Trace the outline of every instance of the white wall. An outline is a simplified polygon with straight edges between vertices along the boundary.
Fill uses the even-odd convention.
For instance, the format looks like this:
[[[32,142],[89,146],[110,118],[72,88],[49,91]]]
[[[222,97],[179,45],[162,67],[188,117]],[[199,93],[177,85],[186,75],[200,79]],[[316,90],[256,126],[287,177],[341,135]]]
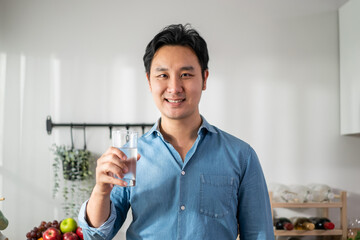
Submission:
[[[326,183],[335,188],[349,191],[349,217],[360,216],[360,209],[355,207],[360,201],[360,137],[340,137],[338,25],[337,10],[346,0],[314,0],[192,1],[188,0],[173,2],[163,0],[145,1],[74,1],[0,0],[0,195],[6,197],[5,202],[0,202],[0,208],[9,220],[10,226],[3,232],[12,239],[23,239],[27,231],[44,220],[62,219],[61,199],[53,200],[51,196],[52,188],[51,164],[53,157],[48,148],[54,143],[70,144],[69,129],[55,128],[52,135],[47,135],[45,128],[45,117],[50,114],[55,122],[154,122],[159,116],[147,87],[142,58],[146,44],[164,26],[171,23],[192,23],[208,42],[210,54],[208,89],[204,93],[201,104],[201,112],[210,122],[248,142],[254,147],[260,158],[267,181],[304,184],[314,182]],[[109,146],[108,129],[88,129],[87,134],[88,148],[99,155]]]

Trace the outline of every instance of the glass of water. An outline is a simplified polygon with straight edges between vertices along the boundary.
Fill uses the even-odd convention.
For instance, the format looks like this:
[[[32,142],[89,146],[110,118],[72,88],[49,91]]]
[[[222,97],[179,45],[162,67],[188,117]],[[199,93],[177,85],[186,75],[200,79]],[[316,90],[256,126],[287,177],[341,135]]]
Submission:
[[[125,175],[124,173],[124,177],[122,180],[127,182],[127,186],[135,186],[136,184],[136,174],[137,152],[137,145],[138,133],[133,131],[116,128],[112,130],[112,146],[117,148],[123,152],[127,157],[127,160],[125,160],[126,166],[128,167],[128,171]]]

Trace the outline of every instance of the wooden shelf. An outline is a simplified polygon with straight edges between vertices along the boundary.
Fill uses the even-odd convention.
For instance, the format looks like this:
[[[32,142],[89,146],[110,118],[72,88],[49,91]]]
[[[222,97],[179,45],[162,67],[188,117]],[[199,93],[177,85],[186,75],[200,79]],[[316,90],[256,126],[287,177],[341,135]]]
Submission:
[[[274,232],[275,236],[341,236],[342,240],[347,240],[347,197],[346,192],[341,192],[341,198],[340,202],[335,202],[313,203],[287,203],[273,202],[272,197],[272,192],[269,193],[270,199],[272,216],[274,216],[273,209],[276,208],[319,208],[323,209],[323,217],[328,217],[328,208],[340,208],[340,228],[332,230],[314,230],[310,231],[300,230],[275,230]]]
[[[310,231],[298,230],[289,230],[291,231],[283,230],[275,230],[275,236],[337,236],[335,235],[341,236],[343,233],[342,229],[336,229],[332,230],[314,230]]]
[[[343,206],[342,202],[338,202],[320,203],[275,203],[275,201],[272,205],[273,208],[339,208]]]

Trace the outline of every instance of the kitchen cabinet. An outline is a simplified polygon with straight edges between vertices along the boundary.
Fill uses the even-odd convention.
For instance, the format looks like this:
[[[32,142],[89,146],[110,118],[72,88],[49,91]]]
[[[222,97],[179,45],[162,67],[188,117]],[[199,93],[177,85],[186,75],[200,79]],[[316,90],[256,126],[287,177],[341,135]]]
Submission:
[[[340,103],[341,135],[353,135],[355,134],[360,136],[360,29],[359,25],[360,21],[360,0],[350,0],[339,9],[339,42],[340,64]]]

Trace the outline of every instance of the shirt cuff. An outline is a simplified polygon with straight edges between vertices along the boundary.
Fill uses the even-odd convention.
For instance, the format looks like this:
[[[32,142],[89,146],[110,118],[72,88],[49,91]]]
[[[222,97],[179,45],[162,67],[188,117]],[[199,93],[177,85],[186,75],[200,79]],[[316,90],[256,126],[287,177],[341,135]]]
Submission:
[[[100,227],[96,228],[89,226],[89,225],[86,218],[86,209],[88,201],[87,199],[87,201],[83,203],[80,209],[78,217],[79,225],[82,229],[84,237],[84,239],[98,239],[101,240],[106,239],[110,239],[112,232],[113,231],[116,218],[116,211],[115,206],[111,203],[110,205],[111,209],[109,218],[103,223]],[[85,236],[88,236],[88,238],[85,238]]]

